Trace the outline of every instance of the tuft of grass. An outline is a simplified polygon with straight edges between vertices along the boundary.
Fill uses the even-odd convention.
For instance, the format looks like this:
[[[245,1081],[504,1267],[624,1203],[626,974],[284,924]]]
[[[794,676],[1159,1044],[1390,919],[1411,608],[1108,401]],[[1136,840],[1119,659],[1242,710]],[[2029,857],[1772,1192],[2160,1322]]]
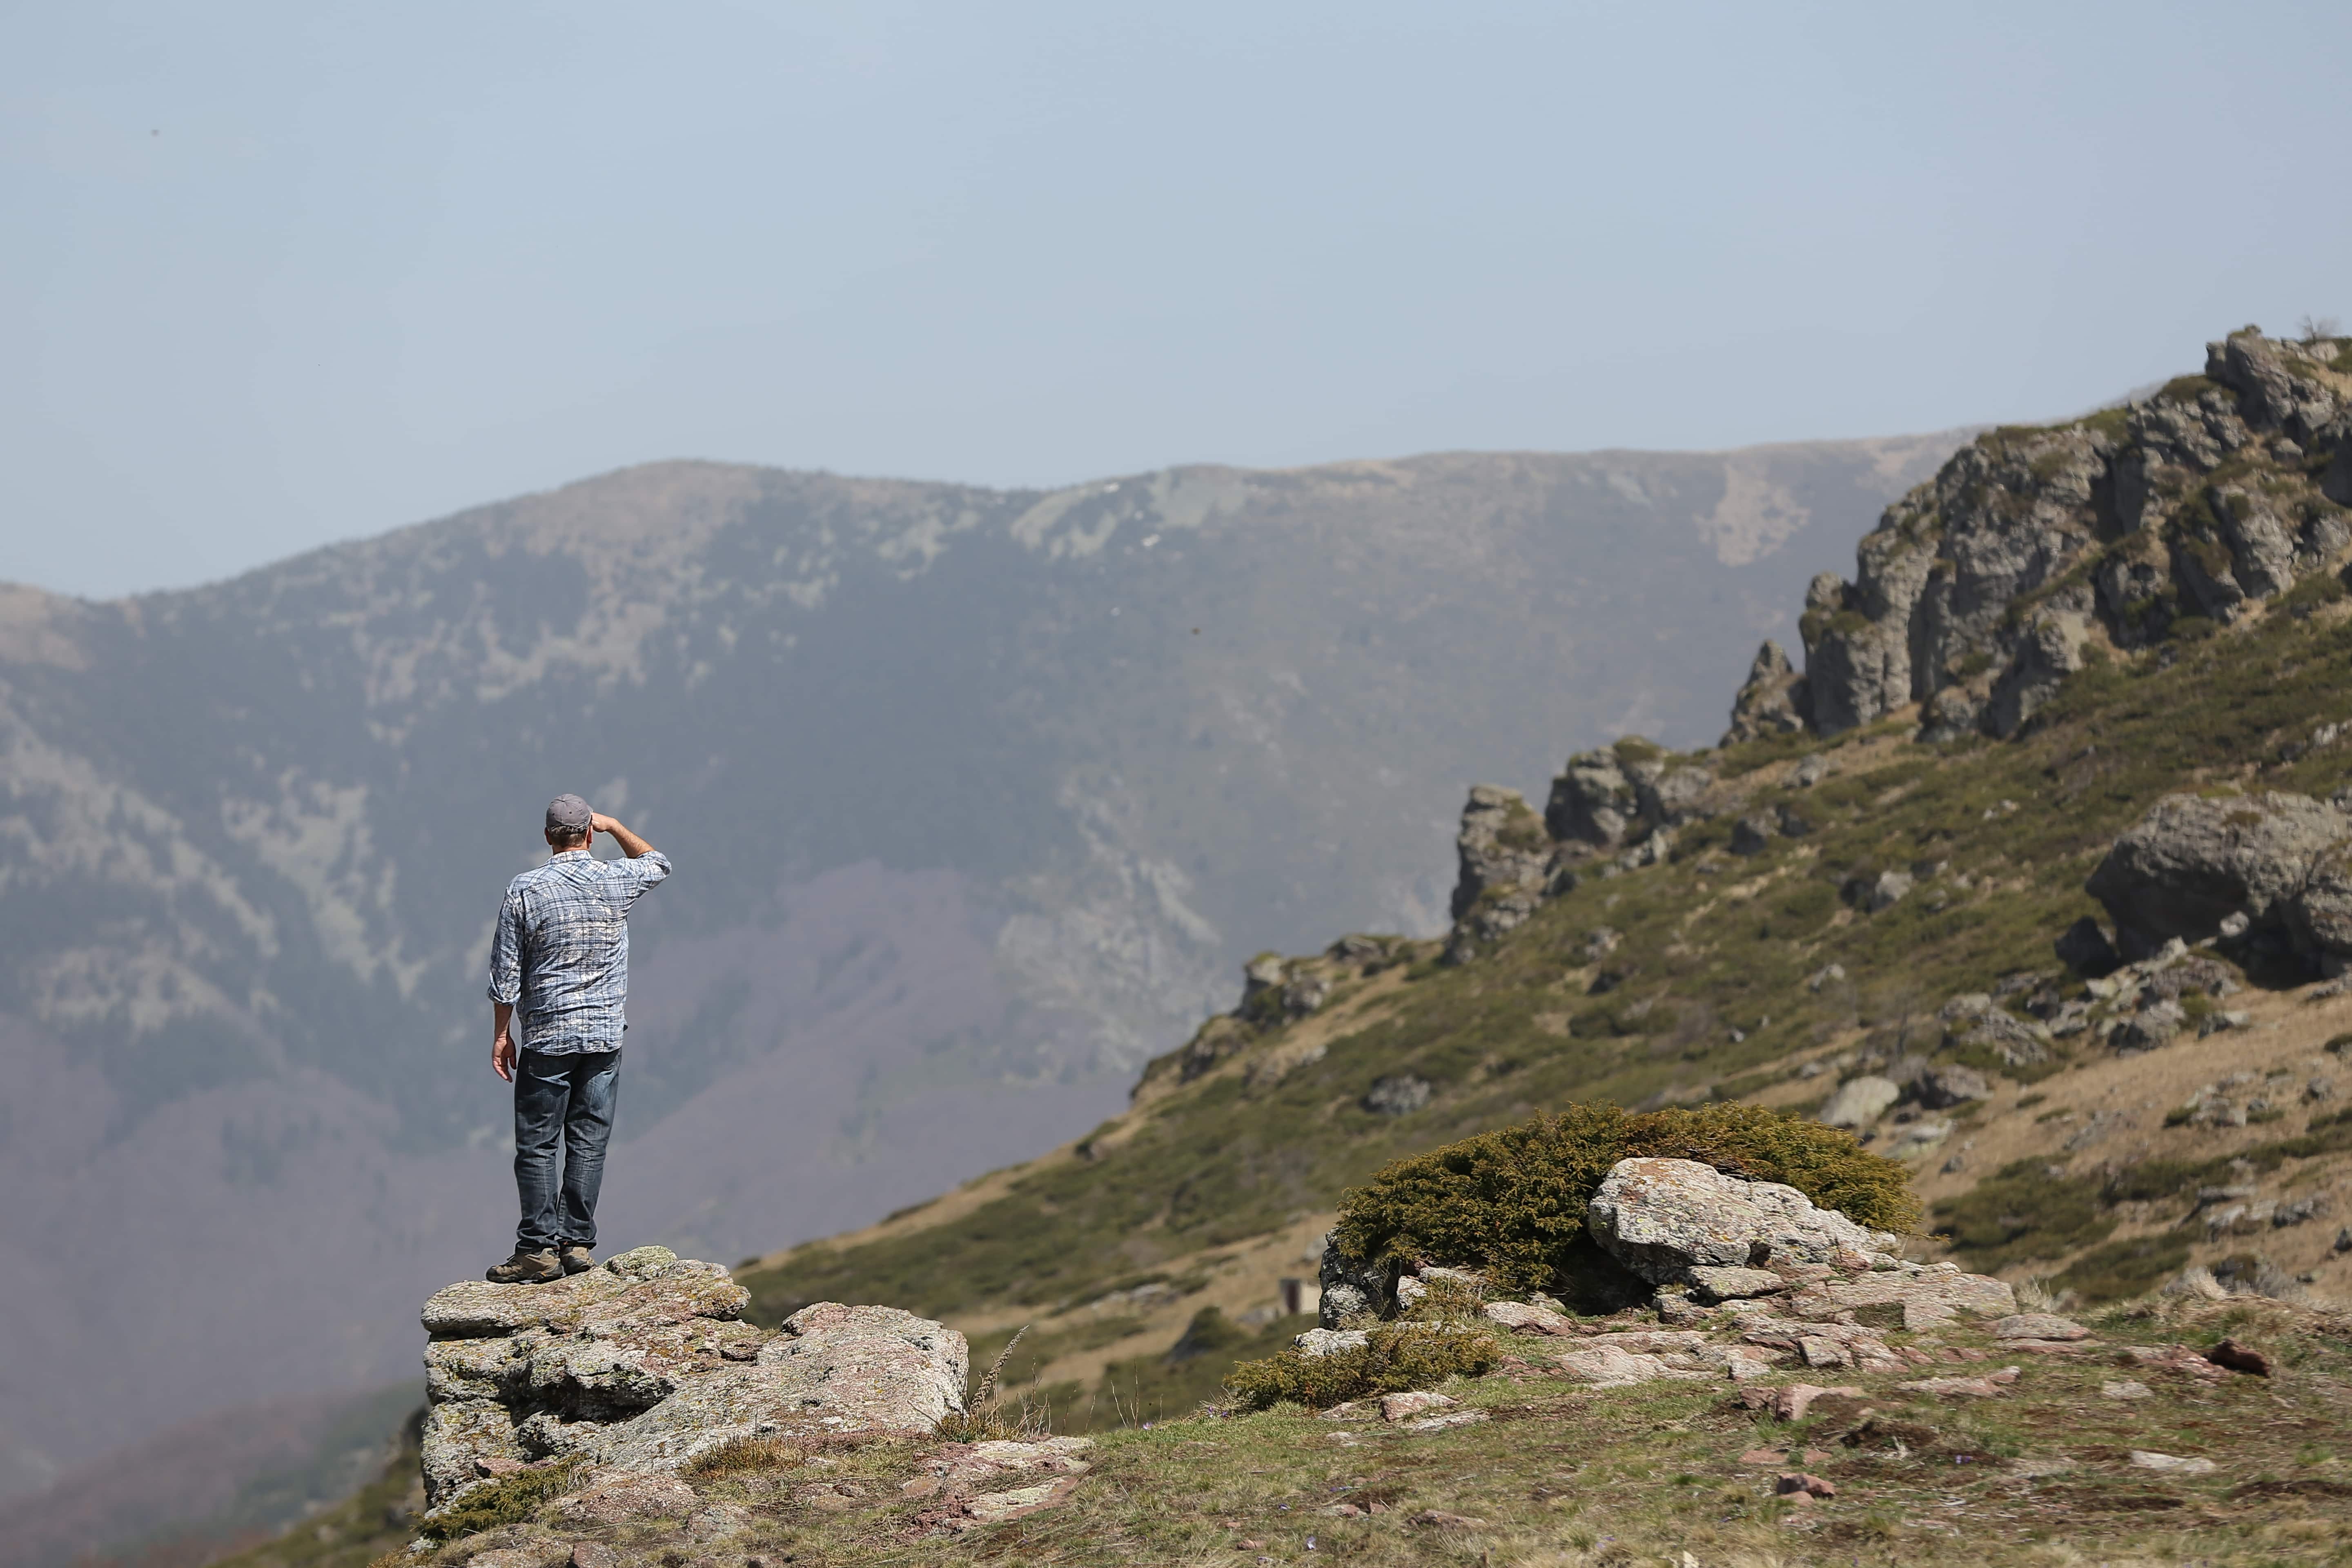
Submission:
[[[543,1505],[570,1489],[578,1461],[567,1458],[540,1468],[528,1469],[499,1479],[473,1489],[420,1523],[419,1533],[430,1540],[446,1542],[472,1533],[530,1521]]]
[[[1014,1331],[996,1354],[983,1375],[969,1394],[962,1410],[948,1412],[936,1425],[935,1433],[947,1440],[966,1442],[1013,1436],[1030,1428],[1036,1418],[1025,1401],[1020,1417],[1009,1422],[997,1403],[1002,1371],[1013,1350],[1028,1332],[1031,1325],[1025,1324]]]
[[[745,1435],[735,1437],[696,1458],[681,1472],[689,1482],[701,1484],[732,1477],[793,1468],[806,1463],[810,1453],[804,1445],[786,1437]]]
[[[1293,1347],[1264,1360],[1241,1363],[1223,1381],[1240,1409],[1263,1410],[1286,1401],[1318,1410],[1370,1394],[1432,1388],[1454,1376],[1478,1376],[1496,1366],[1500,1353],[1491,1333],[1411,1321],[1384,1324],[1370,1331],[1366,1346],[1309,1356]]]

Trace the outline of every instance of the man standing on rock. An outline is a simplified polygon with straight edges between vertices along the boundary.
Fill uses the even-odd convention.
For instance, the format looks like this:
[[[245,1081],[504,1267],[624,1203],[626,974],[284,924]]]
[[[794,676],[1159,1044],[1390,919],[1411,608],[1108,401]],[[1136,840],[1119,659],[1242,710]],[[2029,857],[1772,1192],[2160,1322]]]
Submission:
[[[594,1266],[595,1211],[616,1098],[627,985],[627,913],[639,895],[671,874],[669,860],[617,820],[594,813],[580,795],[564,793],[545,808],[545,839],[553,852],[549,863],[515,878],[506,890],[493,938],[488,995],[494,1005],[493,1068],[515,1088],[515,1173],[521,1210],[516,1250],[507,1261],[488,1270],[487,1279],[499,1283],[543,1283]],[[600,862],[588,850],[598,831],[612,836],[627,858]],[[511,1025],[520,1010],[520,1048]]]

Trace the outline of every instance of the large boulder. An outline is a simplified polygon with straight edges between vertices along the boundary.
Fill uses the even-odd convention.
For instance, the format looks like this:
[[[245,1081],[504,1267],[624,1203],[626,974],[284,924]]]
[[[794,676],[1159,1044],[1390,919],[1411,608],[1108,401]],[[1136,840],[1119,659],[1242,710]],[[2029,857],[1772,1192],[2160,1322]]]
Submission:
[[[1640,806],[1637,793],[1614,750],[1601,750],[1570,755],[1562,772],[1552,782],[1545,811],[1545,826],[1557,840],[1587,844],[1597,848],[1612,848],[1622,843],[1639,818]]]
[[[2141,821],[2117,838],[2085,885],[2113,917],[2126,956],[2143,957],[2173,937],[2194,942],[2220,934],[2230,917],[2242,914],[2250,927],[2285,931],[2315,958],[2352,954],[2351,933],[2337,918],[2343,847],[2352,837],[2352,817],[2330,804],[2304,795],[2267,792],[2212,798],[2185,794],[2163,796]]]
[[[674,1469],[731,1439],[754,1435],[927,1432],[962,1404],[969,1352],[962,1334],[895,1309],[822,1303],[803,1310],[773,1335],[740,1320],[750,1297],[721,1268],[650,1247],[619,1255],[596,1269],[542,1286],[459,1282],[425,1303],[427,1394],[423,1464],[428,1508],[438,1509],[493,1476],[566,1455],[604,1470],[648,1474]]]
[[[1818,1120],[1831,1126],[1859,1128],[1869,1126],[1895,1104],[1902,1092],[1902,1086],[1887,1077],[1865,1074],[1843,1083],[1819,1112]]]
[[[1661,1158],[1636,1158],[1619,1162],[1600,1184],[1587,1208],[1587,1226],[1596,1242],[1628,1270],[1654,1285],[1692,1284],[1694,1269],[1861,1260],[1894,1248],[1896,1237],[1871,1231],[1835,1211],[1818,1208],[1798,1189],[1780,1184],[1743,1181],[1696,1162]]]
[[[1327,1237],[1318,1272],[1319,1288],[1318,1323],[1324,1331],[1350,1331],[1385,1315],[1393,1303],[1398,1271],[1394,1265],[1383,1262],[1360,1262],[1343,1255],[1335,1241]]]

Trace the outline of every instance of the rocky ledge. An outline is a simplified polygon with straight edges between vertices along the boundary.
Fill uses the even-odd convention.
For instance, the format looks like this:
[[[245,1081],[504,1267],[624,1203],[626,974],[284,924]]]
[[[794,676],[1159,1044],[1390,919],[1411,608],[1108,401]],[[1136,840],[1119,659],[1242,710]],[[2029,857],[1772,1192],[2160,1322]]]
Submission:
[[[423,1308],[429,1407],[422,1442],[428,1518],[473,1489],[534,1465],[575,1459],[574,1484],[583,1498],[661,1484],[659,1479],[730,1443],[747,1438],[817,1439],[859,1433],[927,1433],[964,1405],[969,1350],[961,1333],[894,1308],[820,1303],[803,1309],[773,1333],[740,1321],[750,1296],[722,1268],[644,1247],[560,1281],[539,1285],[452,1284]]]
[[[1790,1361],[1810,1367],[1892,1371],[1940,1359],[1925,1351],[1890,1348],[1873,1322],[1919,1333],[1972,1317],[2010,1321],[2019,1310],[2011,1287],[1997,1279],[1961,1272],[1951,1263],[1923,1264],[1902,1257],[1900,1237],[1865,1228],[1785,1184],[1745,1180],[1685,1159],[1638,1158],[1620,1162],[1594,1192],[1585,1216],[1592,1238],[1631,1278],[1655,1291],[1651,1302],[1667,1332],[1612,1333],[1605,1342],[1570,1349],[1557,1359],[1570,1375],[1610,1385],[1659,1377],[1717,1376],[1748,1382]],[[1299,1338],[1298,1348],[1314,1355],[1361,1343],[1368,1324],[1412,1305],[1433,1278],[1478,1288],[1475,1271],[1429,1265],[1392,1279],[1328,1250],[1324,1261],[1323,1327]],[[1485,1304],[1486,1319],[1517,1334],[1585,1339],[1626,1325],[1571,1316],[1540,1297]]]

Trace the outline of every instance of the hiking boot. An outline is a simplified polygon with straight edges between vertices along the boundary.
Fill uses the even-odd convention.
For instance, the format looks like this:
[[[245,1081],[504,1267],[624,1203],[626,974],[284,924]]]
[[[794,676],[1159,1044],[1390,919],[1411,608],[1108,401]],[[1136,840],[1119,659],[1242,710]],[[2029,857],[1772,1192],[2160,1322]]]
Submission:
[[[525,1251],[519,1248],[507,1261],[488,1270],[485,1276],[489,1281],[501,1284],[549,1282],[562,1277],[565,1268],[552,1251]]]
[[[563,1274],[573,1275],[586,1271],[596,1266],[596,1261],[590,1248],[583,1244],[571,1243],[563,1246],[558,1255]]]

